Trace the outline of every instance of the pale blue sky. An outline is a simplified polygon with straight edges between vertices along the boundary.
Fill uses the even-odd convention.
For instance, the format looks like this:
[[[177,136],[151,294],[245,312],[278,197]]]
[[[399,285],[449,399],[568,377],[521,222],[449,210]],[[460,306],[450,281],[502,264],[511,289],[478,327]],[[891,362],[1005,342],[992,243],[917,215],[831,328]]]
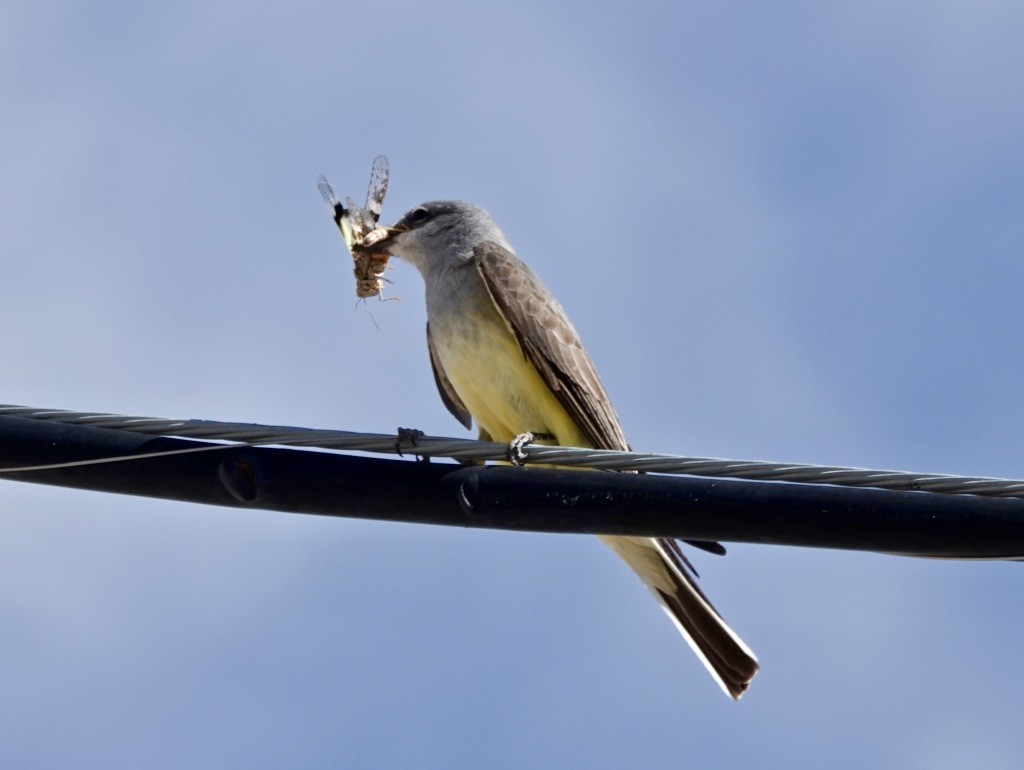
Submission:
[[[373,155],[387,153],[393,169],[385,220],[426,199],[458,196],[486,207],[567,308],[593,355],[634,447],[643,451],[1023,477],[1024,100],[1024,10],[1016,3],[645,3],[293,3],[279,8],[240,3],[11,2],[0,6],[0,362],[0,401],[61,408],[388,431],[402,424],[440,435],[466,435],[436,397],[425,350],[421,279],[403,264],[390,273],[401,302],[357,306],[343,247],[314,186],[321,172],[343,193],[362,194]],[[734,545],[728,557],[694,556],[715,604],[761,657],[764,669],[740,705],[724,698],[636,579],[592,538],[466,531],[244,512],[0,482],[0,671],[0,764],[12,767],[659,767],[681,765],[783,767],[1016,767],[1020,753],[1018,683],[1024,676],[1021,565],[947,563],[838,552]]]

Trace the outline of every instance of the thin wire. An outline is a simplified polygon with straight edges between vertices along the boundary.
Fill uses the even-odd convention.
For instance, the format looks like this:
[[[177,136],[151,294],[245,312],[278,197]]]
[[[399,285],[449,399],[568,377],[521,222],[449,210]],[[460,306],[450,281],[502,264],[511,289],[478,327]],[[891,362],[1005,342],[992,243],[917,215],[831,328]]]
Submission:
[[[61,463],[0,469],[1,474],[143,459],[149,457],[245,446],[272,445],[299,446],[320,449],[449,458],[459,461],[508,461],[509,445],[463,439],[401,434],[373,434],[345,431],[198,420],[181,420],[0,405],[0,416],[15,417],[128,431],[149,435],[233,442],[229,445],[218,445]],[[611,470],[878,488],[892,490],[913,490],[937,493],[1024,498],[1024,480],[874,470],[845,467],[700,458],[531,444],[523,447],[524,463]]]

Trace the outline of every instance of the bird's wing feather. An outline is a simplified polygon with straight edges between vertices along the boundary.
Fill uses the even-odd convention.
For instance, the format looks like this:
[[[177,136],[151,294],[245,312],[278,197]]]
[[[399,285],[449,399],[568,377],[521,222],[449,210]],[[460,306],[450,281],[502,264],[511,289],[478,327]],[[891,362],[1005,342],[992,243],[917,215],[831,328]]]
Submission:
[[[451,383],[441,363],[432,340],[429,323],[426,328],[426,332],[429,355],[435,382],[441,398],[449,412],[463,425],[469,430],[472,426],[472,417],[470,412],[458,395]]]
[[[563,309],[531,270],[509,250],[488,240],[474,248],[474,260],[494,302],[516,338],[525,356],[535,367],[558,400],[596,448],[626,450],[628,446],[616,415],[591,360]]]
[[[485,241],[474,248],[474,259],[492,298],[528,360],[533,364],[558,400],[596,448],[623,450],[629,449],[618,419],[591,360],[564,310],[533,272],[509,250],[493,242]],[[696,577],[696,570],[676,547],[672,555],[682,571]],[[719,543],[686,541],[699,548],[721,555],[726,551]]]

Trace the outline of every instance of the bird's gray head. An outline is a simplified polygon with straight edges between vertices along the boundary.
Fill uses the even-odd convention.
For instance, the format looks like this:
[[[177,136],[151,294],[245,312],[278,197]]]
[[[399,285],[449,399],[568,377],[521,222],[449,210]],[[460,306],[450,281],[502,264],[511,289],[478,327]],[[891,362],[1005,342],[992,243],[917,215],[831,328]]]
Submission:
[[[449,264],[453,265],[470,258],[475,246],[484,241],[493,241],[512,250],[507,240],[488,213],[476,205],[462,201],[431,201],[415,207],[388,229],[389,235],[375,245],[393,255],[405,259],[424,273]]]

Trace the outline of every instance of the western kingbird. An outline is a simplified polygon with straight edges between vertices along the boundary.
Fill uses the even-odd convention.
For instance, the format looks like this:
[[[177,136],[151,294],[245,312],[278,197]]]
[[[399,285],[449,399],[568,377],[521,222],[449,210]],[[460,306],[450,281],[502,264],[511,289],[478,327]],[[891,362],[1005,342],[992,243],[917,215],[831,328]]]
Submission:
[[[408,261],[421,272],[426,286],[427,342],[436,383],[445,406],[467,429],[476,421],[481,439],[505,443],[528,432],[547,444],[622,450],[629,449],[617,417],[580,338],[559,303],[517,255],[490,215],[475,205],[459,201],[434,201],[415,207],[387,230],[387,236],[372,247]],[[695,582],[695,575],[675,540],[604,535],[600,539],[627,562],[653,594],[726,693],[738,700],[759,668],[756,657],[722,619]]]

